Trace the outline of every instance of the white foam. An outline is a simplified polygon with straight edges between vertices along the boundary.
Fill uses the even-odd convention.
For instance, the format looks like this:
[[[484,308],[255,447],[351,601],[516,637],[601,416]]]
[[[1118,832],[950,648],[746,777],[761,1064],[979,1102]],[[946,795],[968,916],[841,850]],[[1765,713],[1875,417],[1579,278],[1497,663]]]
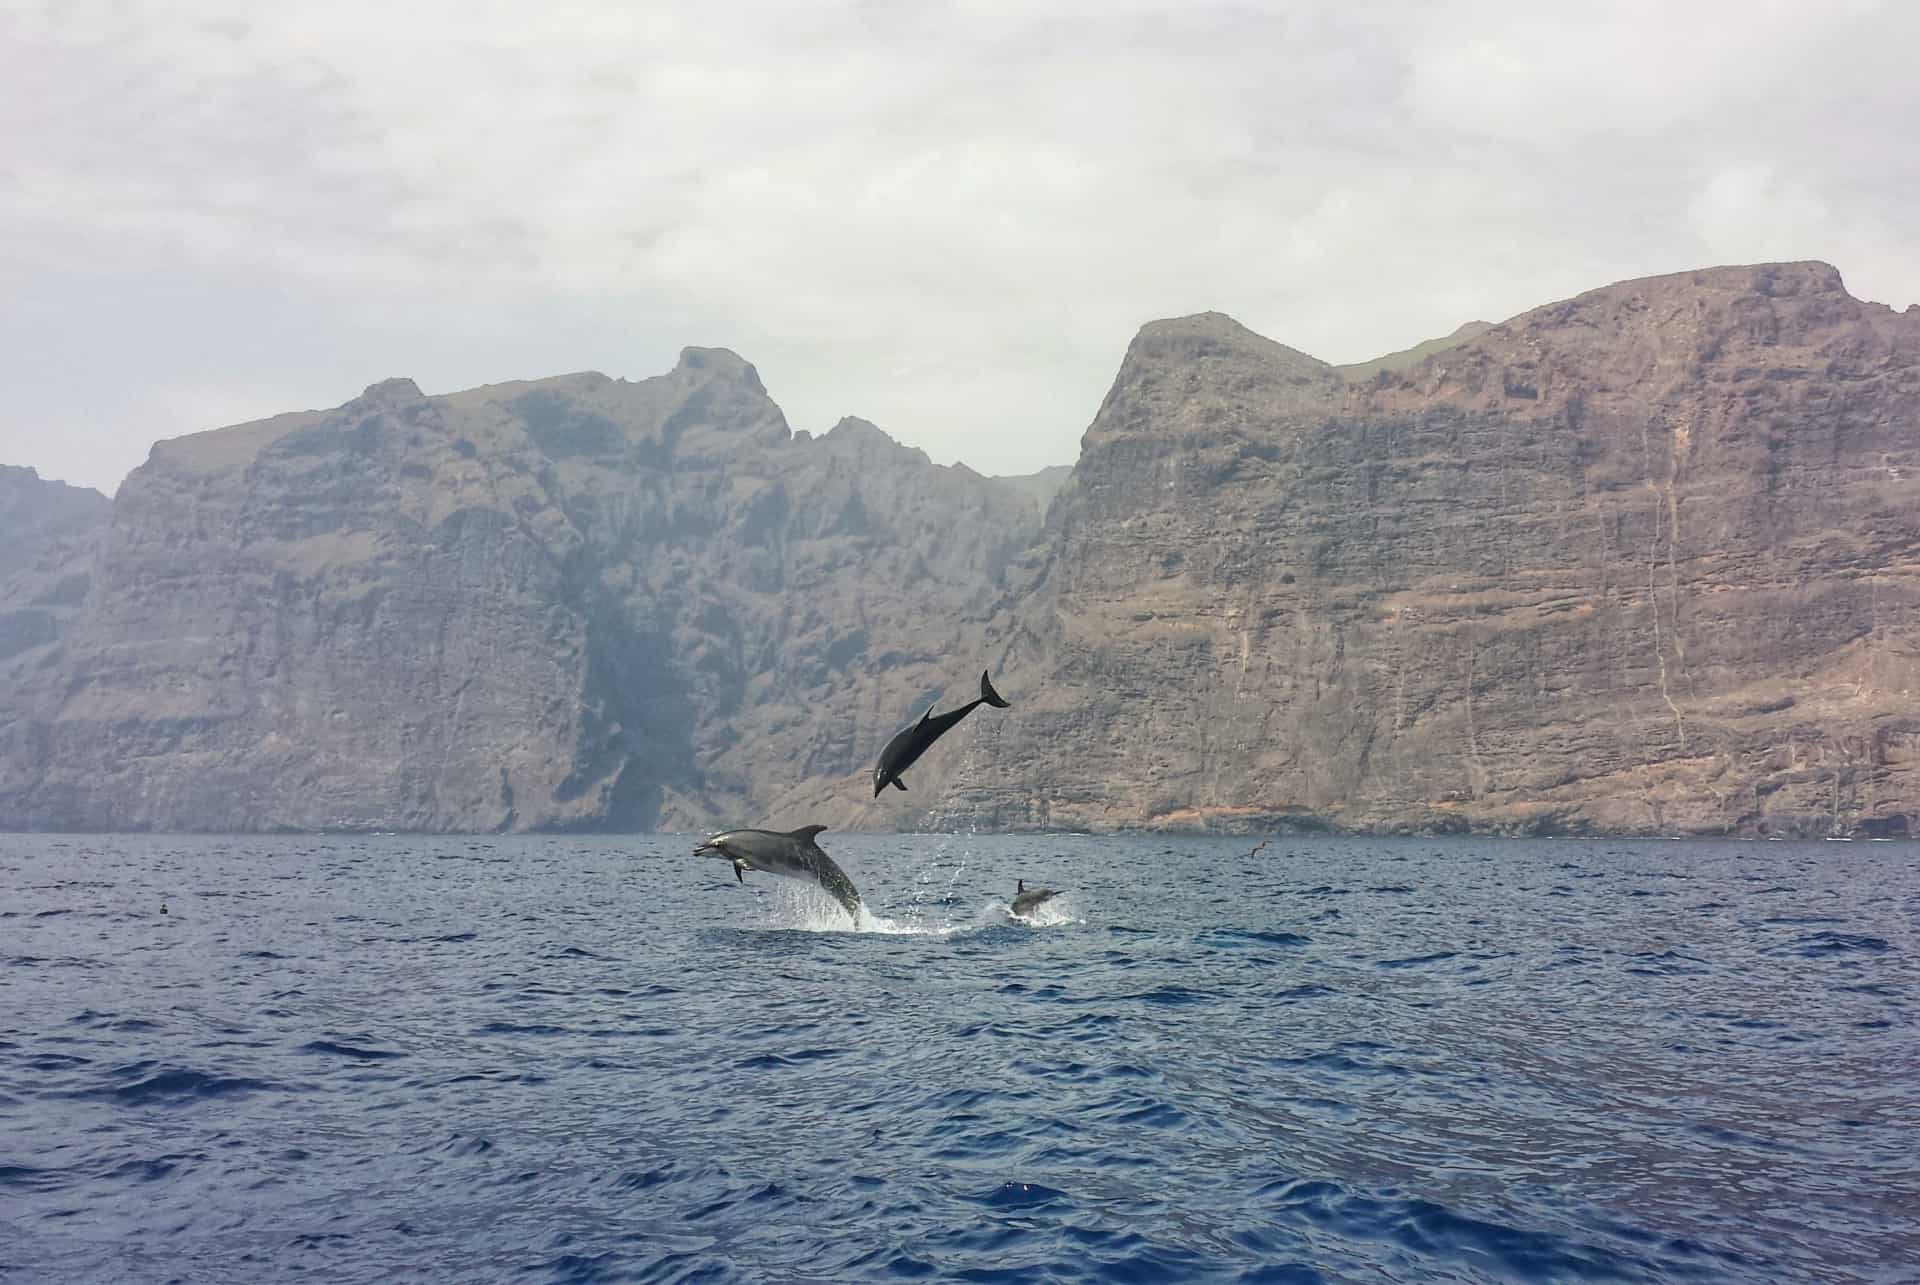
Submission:
[[[1068,895],[1062,894],[1044,901],[1026,916],[1014,915],[1009,903],[999,903],[1008,920],[1035,928],[1043,928],[1086,924],[1086,918],[1076,912]]]
[[[902,935],[945,936],[978,929],[1004,917],[1004,904],[988,903],[967,920],[934,919],[916,902],[910,911],[899,919],[877,914],[863,904],[856,920],[850,921],[845,909],[818,889],[792,882],[771,890],[770,904],[763,927],[799,931]]]

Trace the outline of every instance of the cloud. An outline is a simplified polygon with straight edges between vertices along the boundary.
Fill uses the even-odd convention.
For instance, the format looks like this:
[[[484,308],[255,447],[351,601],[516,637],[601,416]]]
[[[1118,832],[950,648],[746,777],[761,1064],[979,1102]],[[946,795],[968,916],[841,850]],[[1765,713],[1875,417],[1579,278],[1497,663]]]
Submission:
[[[1622,277],[1788,253],[1836,261],[1856,292],[1902,306],[1920,296],[1920,266],[1904,228],[1920,182],[1905,160],[1920,98],[1901,51],[1920,46],[1920,11],[1891,4],[1624,4],[1549,12],[1516,3],[1236,4],[567,4],[450,3],[255,6],[202,0],[0,3],[0,286],[14,302],[0,317],[15,423],[0,427],[0,457],[110,488],[152,440],[239,417],[342,401],[376,378],[408,373],[432,391],[587,367],[638,378],[665,369],[682,343],[726,344],[754,361],[798,428],[860,413],[936,457],[1005,472],[1069,460],[1132,331],[1152,317],[1219,307],[1274,338],[1334,360],[1357,360]]]
[[[1785,260],[1816,257],[1834,219],[1826,201],[1805,184],[1782,178],[1766,165],[1738,165],[1715,172],[1689,204],[1689,214],[1702,240],[1718,255],[1753,253],[1759,258]]]
[[[1795,0],[1700,0],[1680,7],[1655,0],[1619,0],[1596,6],[1482,5],[1431,9],[1411,50],[1409,98],[1423,120],[1441,126],[1530,143],[1563,146],[1596,134],[1646,137],[1677,127],[1713,125],[1732,108],[1762,99],[1799,78],[1829,41],[1844,47],[1873,39],[1887,7],[1874,2],[1810,6]],[[1461,21],[1464,12],[1483,21]]]

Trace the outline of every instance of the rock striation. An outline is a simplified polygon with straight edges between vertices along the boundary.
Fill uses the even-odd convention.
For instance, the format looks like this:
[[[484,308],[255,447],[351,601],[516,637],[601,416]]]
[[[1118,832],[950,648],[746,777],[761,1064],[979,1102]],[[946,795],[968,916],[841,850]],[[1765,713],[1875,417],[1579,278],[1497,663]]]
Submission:
[[[1920,826],[1920,315],[1854,300],[1824,263],[1719,268],[1618,284],[1356,366],[1333,367],[1212,313],[1147,324],[1131,345],[1070,472],[1001,479],[939,466],[858,418],[817,437],[791,432],[750,365],[726,350],[688,348],[671,374],[635,383],[583,374],[431,397],[395,379],[342,406],[160,443],[93,529],[100,552],[12,664],[14,691],[0,711],[0,824],[60,828],[493,830],[822,823],[843,827],[1900,834]],[[872,801],[863,777],[886,738],[928,706],[966,701],[983,665],[1015,708],[981,713],[927,754],[913,793]]]
[[[1920,819],[1920,307],[1901,313],[1850,298],[1831,266],[1797,263],[1708,270],[1618,284],[1467,334],[1413,362],[1353,377],[1212,314],[1147,325],[1132,345],[1050,518],[1045,570],[1030,602],[995,623],[1022,718],[982,723],[980,766],[946,811],[985,826],[1450,829],[1668,834],[1902,832]]]
[[[751,365],[726,350],[688,348],[671,374],[633,384],[590,373],[427,398],[407,379],[378,383],[344,406],[161,442],[121,489],[87,606],[64,639],[57,683],[12,710],[0,814],[12,826],[229,831],[337,829],[479,830],[684,827],[755,808],[766,784],[844,768],[941,681],[949,655],[973,652],[1003,567],[1040,529],[1032,497],[959,467],[940,468],[863,421],[848,419],[820,438],[792,434]]]
[[[34,469],[0,465],[0,672],[10,687],[20,687],[38,664],[44,662],[87,594],[98,543],[107,528],[111,502],[98,491],[40,478]]]

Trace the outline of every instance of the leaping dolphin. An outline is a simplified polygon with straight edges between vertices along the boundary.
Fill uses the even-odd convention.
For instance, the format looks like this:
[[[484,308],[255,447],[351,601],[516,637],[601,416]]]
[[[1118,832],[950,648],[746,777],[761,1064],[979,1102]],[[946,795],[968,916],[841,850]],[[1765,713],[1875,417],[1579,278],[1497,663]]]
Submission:
[[[979,698],[957,709],[935,717],[931,705],[921,721],[900,731],[885,746],[874,769],[874,794],[876,798],[890,784],[903,791],[907,788],[900,777],[937,739],[983,703],[999,708],[1009,708],[1009,703],[999,696],[990,683],[987,670],[982,672]]]
[[[753,870],[814,883],[833,896],[857,922],[862,898],[851,880],[819,847],[814,838],[829,827],[809,824],[791,832],[750,829],[737,829],[711,835],[694,848],[695,855],[710,855],[730,860],[738,881],[744,884],[744,872]]]
[[[1016,916],[1027,917],[1043,903],[1058,895],[1058,890],[1039,888],[1032,890],[1026,890],[1023,880],[1017,880],[1016,895],[1012,902],[1011,913]]]

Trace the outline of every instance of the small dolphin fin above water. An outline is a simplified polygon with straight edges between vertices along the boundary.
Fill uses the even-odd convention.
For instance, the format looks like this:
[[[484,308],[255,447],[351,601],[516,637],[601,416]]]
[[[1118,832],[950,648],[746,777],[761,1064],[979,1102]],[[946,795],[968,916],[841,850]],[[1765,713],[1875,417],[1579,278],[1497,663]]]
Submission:
[[[1027,890],[1022,879],[1017,881],[1016,894],[1011,903],[1011,913],[1016,916],[1027,917],[1043,903],[1059,895],[1059,890],[1044,888]]]
[[[904,791],[906,787],[900,777],[933,743],[982,703],[997,708],[1010,708],[1010,704],[992,687],[988,671],[983,670],[980,680],[980,695],[973,701],[954,710],[936,716],[931,705],[919,722],[900,731],[886,744],[873,771],[875,799],[891,784]]]

